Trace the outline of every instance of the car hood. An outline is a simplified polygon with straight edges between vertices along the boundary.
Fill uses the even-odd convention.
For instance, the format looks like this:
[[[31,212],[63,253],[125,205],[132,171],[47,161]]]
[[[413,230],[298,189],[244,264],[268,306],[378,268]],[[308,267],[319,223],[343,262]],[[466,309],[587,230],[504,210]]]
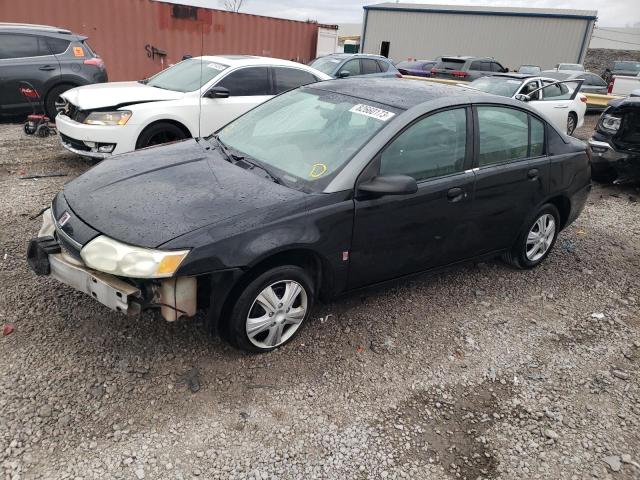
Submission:
[[[60,96],[82,110],[87,110],[114,106],[118,107],[140,103],[181,99],[185,94],[180,92],[153,87],[134,81],[129,82],[119,82],[95,84],[78,87],[68,90]]]
[[[276,211],[279,204],[292,201],[299,205],[304,204],[304,193],[275,183],[262,174],[262,170],[249,171],[226,161],[217,149],[211,148],[207,141],[190,139],[183,142],[141,150],[105,160],[65,185],[63,192],[70,209],[84,222],[102,234],[128,244],[154,248],[187,233],[234,217],[258,214],[265,209]]]

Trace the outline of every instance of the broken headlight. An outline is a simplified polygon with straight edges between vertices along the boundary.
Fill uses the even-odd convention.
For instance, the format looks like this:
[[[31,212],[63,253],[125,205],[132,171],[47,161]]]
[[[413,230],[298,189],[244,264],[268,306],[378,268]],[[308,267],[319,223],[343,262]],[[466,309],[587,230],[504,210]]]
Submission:
[[[97,111],[91,112],[86,118],[83,123],[91,125],[101,125],[106,126],[125,125],[131,117],[132,112],[123,110],[121,111],[110,111],[112,112]]]
[[[171,277],[176,271],[190,250],[174,251],[165,251],[133,246],[122,243],[102,235],[92,240],[82,248],[80,254],[86,265],[92,269],[120,276],[135,278],[162,278]]]
[[[621,118],[608,114],[603,114],[599,122],[600,129],[610,133],[614,133],[618,131],[620,127],[621,123]]]

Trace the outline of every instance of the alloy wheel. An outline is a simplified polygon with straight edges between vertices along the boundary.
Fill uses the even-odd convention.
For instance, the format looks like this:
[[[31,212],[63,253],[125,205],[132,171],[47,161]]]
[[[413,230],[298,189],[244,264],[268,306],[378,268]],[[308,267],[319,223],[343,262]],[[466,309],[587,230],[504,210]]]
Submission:
[[[66,105],[66,101],[60,96],[58,96],[55,100],[54,105],[56,113],[60,113],[64,111]]]
[[[556,233],[556,222],[553,215],[546,213],[538,218],[531,228],[527,236],[526,245],[526,256],[529,261],[534,262],[538,261],[546,254],[554,240]]]
[[[307,292],[301,284],[292,280],[283,280],[274,283],[263,289],[253,302],[246,319],[246,332],[248,338],[254,346],[263,349],[270,349],[283,344],[291,338],[301,325],[307,313],[308,301]]]

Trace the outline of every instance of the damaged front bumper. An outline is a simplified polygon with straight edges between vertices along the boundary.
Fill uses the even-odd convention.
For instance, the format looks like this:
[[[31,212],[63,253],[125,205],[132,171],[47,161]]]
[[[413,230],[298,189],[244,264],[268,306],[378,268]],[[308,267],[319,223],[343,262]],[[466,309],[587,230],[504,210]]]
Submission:
[[[593,172],[598,172],[615,171],[619,178],[635,178],[640,177],[640,154],[616,149],[610,143],[591,138],[588,143],[593,154],[591,160]]]
[[[27,262],[37,275],[49,275],[62,283],[89,295],[102,304],[115,311],[132,316],[140,314],[143,309],[160,307],[162,316],[168,321],[174,321],[183,316],[195,316],[197,305],[197,281],[195,277],[180,277],[164,279],[160,281],[137,281],[133,279],[127,279],[94,270],[87,267],[79,260],[66,253],[58,241],[56,225],[50,210],[43,213],[43,224],[37,237],[30,241],[27,252]]]

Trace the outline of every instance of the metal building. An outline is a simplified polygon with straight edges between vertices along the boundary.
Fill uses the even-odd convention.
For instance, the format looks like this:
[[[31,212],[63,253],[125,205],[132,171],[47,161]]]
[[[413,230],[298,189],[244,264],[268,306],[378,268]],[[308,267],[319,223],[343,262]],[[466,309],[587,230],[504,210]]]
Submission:
[[[216,54],[249,54],[281,58],[306,63],[317,56],[317,46],[325,54],[328,47],[333,53],[337,39],[337,25],[327,25],[218,10],[191,5],[192,0],[157,1],[153,0],[49,0],[33,3],[15,0],[0,0],[0,20],[4,22],[43,24],[65,28],[89,37],[88,43],[105,61],[110,80],[131,80],[145,78],[182,59],[183,55]],[[330,30],[334,33],[333,43],[329,47],[325,38]],[[213,4],[217,2],[209,1],[196,4]],[[322,43],[317,44],[322,33]]]
[[[364,7],[363,28],[361,38],[361,50],[365,53],[381,54],[398,61],[410,58],[431,59],[445,55],[465,55],[493,57],[510,69],[525,64],[539,65],[543,68],[552,68],[559,62],[582,63],[586,54],[598,11],[578,10],[498,7],[484,7],[399,3],[383,3]]]

